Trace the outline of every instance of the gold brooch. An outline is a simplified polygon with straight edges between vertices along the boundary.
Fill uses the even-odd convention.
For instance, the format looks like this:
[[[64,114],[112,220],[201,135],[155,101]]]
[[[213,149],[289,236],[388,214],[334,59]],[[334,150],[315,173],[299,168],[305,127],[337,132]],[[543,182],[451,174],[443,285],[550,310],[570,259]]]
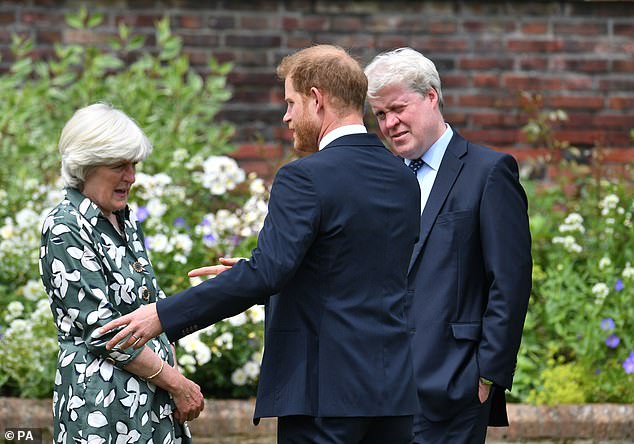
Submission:
[[[134,270],[135,271],[139,273],[144,272],[144,266],[137,260],[138,261],[134,262],[132,266]]]

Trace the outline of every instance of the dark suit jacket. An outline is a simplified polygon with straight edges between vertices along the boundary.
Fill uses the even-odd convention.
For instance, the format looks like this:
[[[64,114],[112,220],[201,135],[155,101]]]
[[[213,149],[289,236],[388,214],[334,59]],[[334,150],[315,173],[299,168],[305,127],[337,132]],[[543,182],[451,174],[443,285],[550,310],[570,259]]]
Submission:
[[[254,418],[291,415],[330,416],[338,417],[408,415],[418,411],[411,357],[406,311],[407,268],[418,233],[420,218],[420,196],[415,177],[400,160],[389,152],[375,135],[358,134],[339,137],[321,151],[281,167],[273,183],[267,217],[250,261],[242,261],[217,277],[159,302],[157,308],[162,325],[169,338],[174,340],[266,300],[265,346]]]
[[[504,389],[511,388],[518,350],[531,288],[532,259],[526,196],[519,182],[517,162],[510,156],[469,142],[454,131],[438,172],[421,219],[420,235],[410,262],[409,278],[411,306],[409,321],[413,334],[413,353],[415,377],[423,415],[434,422],[451,417],[478,400],[478,381],[480,376],[492,381],[500,388],[494,392],[490,425],[507,425]]]

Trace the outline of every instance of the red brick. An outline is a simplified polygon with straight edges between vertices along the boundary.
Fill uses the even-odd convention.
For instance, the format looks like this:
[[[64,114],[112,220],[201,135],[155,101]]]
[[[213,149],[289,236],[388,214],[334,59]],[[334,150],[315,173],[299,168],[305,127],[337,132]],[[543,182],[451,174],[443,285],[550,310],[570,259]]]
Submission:
[[[321,31],[330,29],[330,23],[328,19],[324,17],[316,16],[306,16],[302,18],[301,25],[301,29],[305,31]]]
[[[193,29],[198,29],[202,28],[203,24],[203,20],[202,16],[198,15],[183,15],[175,18],[175,22],[182,28]]]
[[[64,23],[64,18],[63,14],[58,13],[49,11],[41,12],[26,10],[21,13],[20,17],[22,22],[29,25],[33,25],[37,26],[42,25],[56,25],[60,23]]]
[[[629,163],[634,161],[634,148],[608,148],[603,150],[604,160],[608,162],[621,163]]]
[[[578,76],[574,77],[568,76],[562,79],[562,88],[569,90],[582,90],[587,91],[593,89],[593,78],[589,76]]]
[[[195,47],[202,47],[209,48],[218,46],[219,40],[218,34],[206,34],[199,32],[194,33],[196,34],[187,34],[181,33],[180,36],[182,38],[184,46]]]
[[[326,43],[330,42],[341,46],[345,48],[373,48],[373,37],[369,35],[365,34],[354,34],[352,35],[320,35],[318,41]]]
[[[250,48],[279,47],[281,43],[281,39],[280,35],[266,35],[260,34],[256,35],[236,34],[228,34],[225,38],[227,46],[244,47]]]
[[[547,98],[547,106],[554,108],[561,108],[565,109],[569,108],[582,109],[589,109],[594,110],[603,109],[605,104],[605,99],[600,96],[555,96]]]
[[[154,28],[157,22],[161,20],[164,17],[160,14],[139,14],[129,13],[131,14],[119,15],[115,16],[115,21],[117,24],[124,23],[131,27],[140,28],[149,27]]]
[[[463,28],[470,33],[491,33],[500,34],[513,32],[516,28],[515,22],[506,20],[492,19],[488,18],[482,21],[468,20],[463,21]]]
[[[587,145],[591,146],[597,144],[602,144],[605,140],[605,136],[606,134],[604,130],[596,129],[589,129],[585,130],[577,129],[572,130],[558,129],[553,131],[554,137],[558,140],[563,141],[567,141],[573,145]]]
[[[558,77],[550,78],[543,77],[535,74],[528,74],[524,75],[520,74],[502,74],[502,83],[508,88],[531,91],[537,91],[558,90],[561,86],[562,79]]]
[[[62,35],[60,31],[56,30],[36,30],[36,40],[38,43],[51,44],[58,43],[62,40]]]
[[[547,22],[533,22],[525,23],[521,25],[521,32],[528,34],[544,34],[548,32],[549,28]]]
[[[498,69],[507,70],[512,68],[513,64],[513,60],[508,58],[492,57],[482,57],[468,58],[460,58],[458,62],[458,67],[461,69],[486,70]]]
[[[235,70],[229,73],[228,78],[229,83],[233,85],[254,85],[252,84],[263,86],[277,85],[279,81],[275,73],[267,71],[265,72],[248,72]]]
[[[260,160],[269,159],[277,159],[281,157],[283,152],[281,145],[277,144],[242,144],[230,155],[233,157],[240,160],[247,159],[256,159]]]
[[[243,29],[254,30],[265,30],[276,29],[271,24],[270,17],[265,16],[261,14],[251,15],[243,16],[239,18],[239,23],[238,27]]]
[[[471,94],[467,95],[461,95],[458,100],[459,106],[475,107],[477,108],[482,107],[495,107],[496,103],[496,99],[494,96],[486,94]]]
[[[427,51],[431,53],[444,52],[465,52],[468,48],[468,42],[463,38],[441,38],[419,37],[413,37],[411,41],[411,46],[423,52]]]
[[[520,126],[519,117],[515,114],[484,112],[478,112],[472,114],[470,118],[475,126],[482,127],[515,127]]]
[[[424,27],[426,31],[433,35],[446,34],[455,34],[457,31],[458,33],[457,24],[455,21],[434,21],[428,26]]]
[[[608,102],[608,107],[615,110],[622,109],[634,109],[634,97],[630,96],[612,96],[614,97],[609,97]]]
[[[107,43],[110,38],[115,37],[115,35],[110,33],[100,33],[88,30],[79,30],[70,28],[66,28],[63,32],[63,39],[64,43],[79,44],[89,45],[90,44],[103,44]]]
[[[314,43],[311,38],[307,36],[295,36],[291,35],[286,37],[287,47],[293,49],[301,49],[309,46]],[[290,53],[295,51],[289,51]]]
[[[519,59],[519,67],[523,70],[546,70],[548,66],[548,57],[532,56],[524,57]]]
[[[625,115],[621,114],[603,114],[594,116],[594,120],[592,123],[594,126],[608,128],[612,127],[621,129],[625,128],[629,133],[629,128],[634,128],[634,114]],[[634,112],[634,109],[629,111]]]
[[[286,31],[290,31],[298,29],[300,29],[300,19],[299,17],[291,16],[283,16],[281,19],[281,28]]]
[[[461,73],[456,75],[449,74],[445,75],[441,75],[441,82],[443,88],[454,88],[469,87],[469,77]]]
[[[513,39],[509,39],[507,46],[508,50],[515,52],[537,52],[535,53],[554,52],[561,51],[564,45],[562,40],[558,39],[552,40],[539,40],[527,39],[523,40]]]
[[[632,23],[615,23],[613,26],[613,33],[617,36],[634,37],[634,24]]]
[[[387,50],[395,48],[407,46],[408,44],[408,38],[404,36],[400,35],[382,35],[377,38],[376,43],[376,47],[379,51],[383,50]]]
[[[233,16],[225,15],[221,15],[217,16],[213,15],[208,18],[206,26],[210,29],[217,30],[223,30],[230,29],[235,27],[235,19]]]
[[[567,71],[578,72],[586,72],[590,73],[605,72],[609,71],[609,60],[598,60],[576,59],[574,60],[565,60],[565,68]]]
[[[513,129],[507,130],[502,130],[498,129],[494,130],[474,130],[464,129],[460,131],[463,136],[475,143],[486,145],[493,147],[508,146],[512,145],[518,141],[518,130]]]
[[[634,78],[631,76],[627,78],[616,78],[600,79],[598,83],[601,91],[611,92],[614,91],[634,91]]]
[[[499,75],[495,74],[477,74],[473,76],[473,86],[480,88],[496,88],[500,86]]]
[[[554,33],[558,35],[572,35],[591,36],[596,37],[607,34],[607,26],[605,22],[601,23],[590,23],[586,21],[581,22],[569,23],[562,22],[554,23],[553,27],[554,29]]]
[[[12,23],[16,21],[16,16],[15,12],[10,12],[0,11],[0,24],[6,25]]]
[[[335,31],[354,32],[363,30],[363,25],[361,19],[357,17],[334,17],[332,20],[331,30]]]
[[[630,59],[628,60],[614,60],[612,63],[612,67],[614,72],[620,72],[628,74],[630,74],[634,73],[634,60]]]

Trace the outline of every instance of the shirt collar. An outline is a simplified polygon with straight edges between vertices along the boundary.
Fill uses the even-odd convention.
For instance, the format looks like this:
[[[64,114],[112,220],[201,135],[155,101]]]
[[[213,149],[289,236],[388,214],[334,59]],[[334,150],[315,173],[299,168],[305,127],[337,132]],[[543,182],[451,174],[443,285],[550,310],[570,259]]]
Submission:
[[[449,125],[445,123],[446,129],[442,136],[423,154],[422,159],[426,164],[430,166],[433,170],[438,171],[445,152],[450,141],[453,135],[453,131]]]
[[[82,194],[78,189],[71,187],[66,187],[64,190],[66,194],[66,198],[79,212],[86,219],[90,222],[92,226],[96,226],[99,217],[105,217],[99,207],[90,199]],[[128,219],[129,215],[129,207],[126,206],[125,210],[123,210],[124,219]]]
[[[363,133],[367,133],[367,130],[364,125],[358,124],[354,124],[352,125],[346,125],[335,129],[326,134],[322,139],[319,144],[319,150],[321,150],[330,143],[336,139],[343,136],[347,135]]]

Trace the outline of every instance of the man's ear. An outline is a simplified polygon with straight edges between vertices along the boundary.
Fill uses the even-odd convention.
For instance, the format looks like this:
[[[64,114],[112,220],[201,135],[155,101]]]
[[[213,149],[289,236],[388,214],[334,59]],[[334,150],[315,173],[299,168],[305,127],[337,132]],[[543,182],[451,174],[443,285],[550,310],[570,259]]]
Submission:
[[[311,87],[309,98],[314,104],[315,106],[315,111],[318,113],[323,109],[324,105],[325,98],[319,89],[315,87]]]

